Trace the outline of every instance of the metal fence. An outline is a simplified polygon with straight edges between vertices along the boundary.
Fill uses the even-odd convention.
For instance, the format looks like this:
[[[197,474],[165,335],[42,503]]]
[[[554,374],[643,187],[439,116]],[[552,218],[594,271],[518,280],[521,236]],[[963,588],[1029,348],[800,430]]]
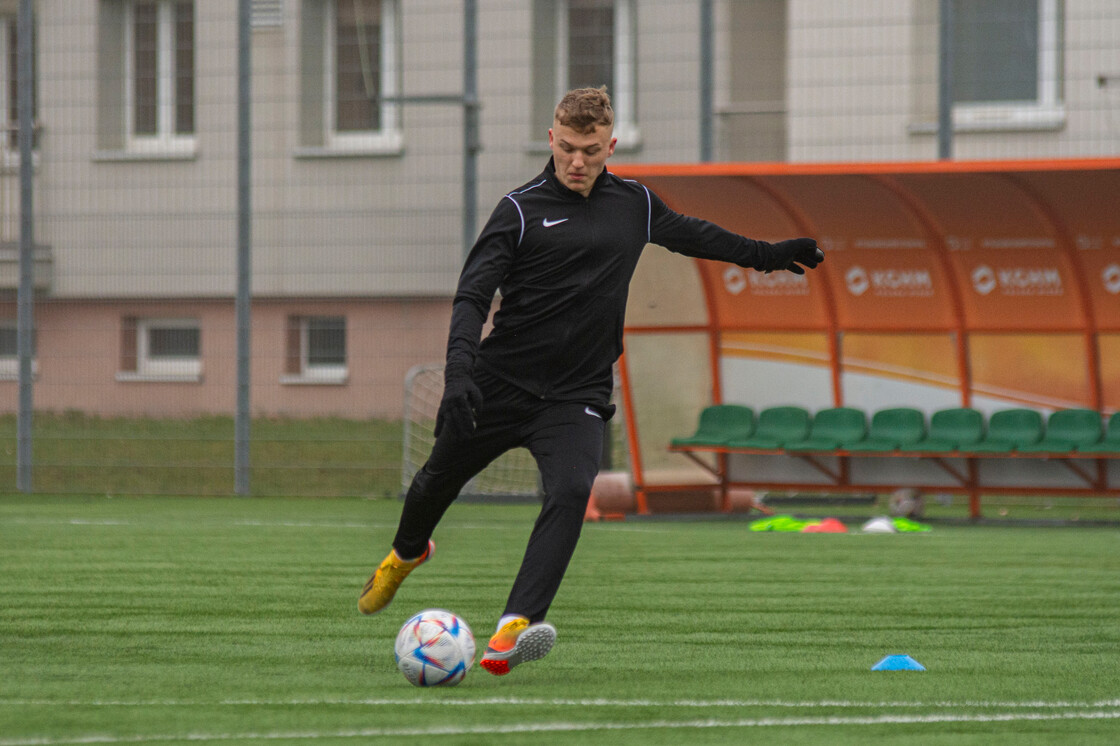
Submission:
[[[297,494],[397,494],[399,487],[406,375],[415,366],[442,362],[449,307],[466,244],[504,193],[537,174],[545,162],[552,107],[563,89],[605,83],[615,99],[619,162],[765,161],[828,162],[1086,158],[1116,156],[1120,147],[1120,4],[1112,0],[430,0],[38,0],[0,0],[0,102],[9,124],[0,146],[0,377],[1,489],[66,493]]]

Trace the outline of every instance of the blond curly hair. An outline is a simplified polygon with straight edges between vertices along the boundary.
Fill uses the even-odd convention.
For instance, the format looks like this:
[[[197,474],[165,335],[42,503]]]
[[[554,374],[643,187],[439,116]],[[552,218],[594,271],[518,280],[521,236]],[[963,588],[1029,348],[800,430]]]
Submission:
[[[556,107],[554,115],[555,122],[584,134],[600,126],[613,127],[614,115],[606,85],[598,88],[581,88],[572,90],[565,94]]]

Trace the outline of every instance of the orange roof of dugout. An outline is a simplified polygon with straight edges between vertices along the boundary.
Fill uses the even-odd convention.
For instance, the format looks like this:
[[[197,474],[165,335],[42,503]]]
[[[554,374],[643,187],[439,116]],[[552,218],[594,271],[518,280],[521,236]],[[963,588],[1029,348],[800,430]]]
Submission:
[[[701,262],[711,322],[724,329],[838,328],[843,329],[1120,330],[1120,159],[1080,159],[1072,160],[838,164],[736,164],[622,165],[611,170],[647,184],[677,211],[709,219],[746,236],[772,240],[803,234],[816,237],[829,257],[808,283],[797,277],[734,272],[719,263]]]

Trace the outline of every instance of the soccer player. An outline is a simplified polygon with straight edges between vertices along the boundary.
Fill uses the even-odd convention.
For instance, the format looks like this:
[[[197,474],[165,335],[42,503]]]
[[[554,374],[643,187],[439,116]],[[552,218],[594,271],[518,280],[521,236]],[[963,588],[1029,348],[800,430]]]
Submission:
[[[824,254],[810,237],[771,243],[746,238],[699,219],[677,214],[643,184],[614,176],[604,166],[614,151],[613,112],[605,87],[570,90],[557,105],[548,138],[552,156],[541,174],[501,198],[466,259],[453,303],[444,377],[445,387],[435,423],[436,440],[429,458],[410,483],[392,549],[360,592],[359,611],[373,615],[389,604],[406,575],[433,556],[432,532],[465,483],[506,450],[526,446],[537,462],[543,488],[543,503],[502,616],[480,663],[494,675],[548,654],[556,638],[556,629],[544,620],[577,544],[594,477],[598,473],[606,420],[612,417],[613,365],[622,352],[623,326],[629,283],[643,249],[651,243],[688,256],[724,261],[761,271],[786,270],[800,274],[824,260]],[[490,335],[479,342],[496,290],[502,295]]]

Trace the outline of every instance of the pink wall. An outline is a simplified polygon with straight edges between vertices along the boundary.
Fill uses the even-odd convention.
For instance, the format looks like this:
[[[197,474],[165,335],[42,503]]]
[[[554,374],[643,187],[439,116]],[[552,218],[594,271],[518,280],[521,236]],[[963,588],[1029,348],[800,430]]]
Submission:
[[[234,304],[230,301],[46,301],[36,305],[37,369],[34,391],[34,409],[41,411],[75,410],[105,416],[187,416],[234,413],[236,398],[236,336]],[[408,369],[417,364],[442,363],[450,311],[449,299],[357,300],[284,300],[254,300],[252,339],[252,410],[255,415],[304,417],[325,416],[399,418],[402,412],[404,379]],[[197,318],[201,331],[202,376],[199,382],[119,381],[123,317]],[[288,315],[322,315],[347,317],[348,380],[341,384],[283,384]],[[9,413],[18,409],[18,384],[12,380],[0,381],[0,412]],[[15,319],[15,303],[0,303],[0,318]]]

